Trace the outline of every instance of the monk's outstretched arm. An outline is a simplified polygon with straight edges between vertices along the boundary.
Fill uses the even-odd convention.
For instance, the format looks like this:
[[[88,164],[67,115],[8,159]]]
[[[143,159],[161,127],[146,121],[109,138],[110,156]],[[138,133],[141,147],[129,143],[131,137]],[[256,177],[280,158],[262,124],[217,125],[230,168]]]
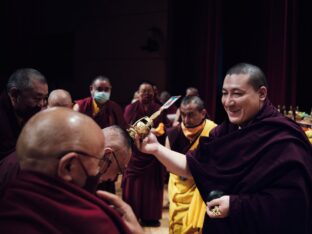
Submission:
[[[187,177],[192,177],[191,173],[187,164],[186,155],[173,151],[160,144],[157,140],[157,138],[151,133],[141,142],[137,137],[136,142],[136,144],[139,150],[143,152],[148,154],[152,154],[166,167],[168,171],[177,175]]]

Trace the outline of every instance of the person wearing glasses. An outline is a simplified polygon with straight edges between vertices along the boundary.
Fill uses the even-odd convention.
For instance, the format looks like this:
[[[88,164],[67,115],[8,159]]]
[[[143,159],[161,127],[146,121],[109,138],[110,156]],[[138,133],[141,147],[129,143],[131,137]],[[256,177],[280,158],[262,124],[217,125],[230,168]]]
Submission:
[[[111,153],[113,149],[105,146],[105,138],[100,128],[92,119],[87,116],[67,108],[55,107],[40,112],[34,116],[27,122],[18,139],[16,148],[21,170],[17,178],[10,182],[0,199],[0,227],[1,233],[111,233],[143,233],[142,229],[129,205],[128,205],[115,195],[102,191],[95,192],[98,182],[112,167],[119,168],[115,173],[123,170],[125,162],[121,160],[117,162],[118,152]]]
[[[268,98],[268,86],[264,75],[260,68],[250,64],[242,63],[234,66],[227,72],[223,82],[222,95],[222,103],[228,118],[210,132],[209,137],[202,137],[196,152],[184,154],[172,151],[158,143],[156,137],[151,133],[140,145],[140,141],[135,142],[143,152],[155,155],[172,173],[189,178],[193,178],[200,193],[207,206],[203,229],[203,233],[228,234],[251,233],[256,234],[273,234],[277,233],[290,234],[312,234],[312,148],[310,143],[299,125],[292,120],[285,117],[272,105]]]
[[[123,111],[119,104],[111,100],[112,85],[108,77],[101,76],[97,76],[91,83],[90,87],[90,92],[91,96],[83,99],[77,100],[75,102],[73,109],[89,116],[103,129],[104,128],[113,125],[118,125],[125,129],[127,126],[125,121],[123,117]],[[115,185],[114,181],[108,181],[102,183],[99,185],[100,189],[114,193],[115,193]]]
[[[132,141],[126,131],[120,127],[116,125],[112,125],[103,129],[102,130],[105,139],[105,146],[107,154],[111,154],[111,157],[115,163],[112,162],[110,169],[100,178],[100,182],[103,181],[116,181],[118,176],[119,175],[123,175],[131,156],[132,152]]]

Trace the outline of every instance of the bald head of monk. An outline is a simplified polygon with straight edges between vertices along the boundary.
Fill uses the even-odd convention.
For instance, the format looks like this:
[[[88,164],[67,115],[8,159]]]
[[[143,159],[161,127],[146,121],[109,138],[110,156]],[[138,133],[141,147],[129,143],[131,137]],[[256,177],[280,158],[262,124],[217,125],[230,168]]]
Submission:
[[[99,179],[109,166],[108,160],[106,160],[104,145],[104,137],[102,131],[92,119],[85,115],[79,113],[67,108],[55,107],[43,111],[32,117],[27,123],[23,129],[18,139],[17,146],[17,154],[19,159],[21,170],[27,170],[36,171],[60,178],[65,181],[72,183],[85,188],[90,191],[96,187]]]
[[[48,98],[48,108],[59,106],[57,107],[65,107],[72,108],[73,106],[73,104],[71,96],[69,92],[65,90],[61,89],[56,89],[51,92]]]

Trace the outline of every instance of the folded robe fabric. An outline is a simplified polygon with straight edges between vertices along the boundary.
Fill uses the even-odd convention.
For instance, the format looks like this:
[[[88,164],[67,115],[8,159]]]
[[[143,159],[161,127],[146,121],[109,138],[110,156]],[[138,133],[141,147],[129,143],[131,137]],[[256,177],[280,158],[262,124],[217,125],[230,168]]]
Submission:
[[[58,178],[54,178],[38,172],[21,171],[16,179],[10,183],[0,198],[0,229],[2,234],[7,233],[84,233],[90,234],[94,233],[131,233],[123,222],[119,214],[114,210],[104,201],[90,193],[73,184],[67,183]]]

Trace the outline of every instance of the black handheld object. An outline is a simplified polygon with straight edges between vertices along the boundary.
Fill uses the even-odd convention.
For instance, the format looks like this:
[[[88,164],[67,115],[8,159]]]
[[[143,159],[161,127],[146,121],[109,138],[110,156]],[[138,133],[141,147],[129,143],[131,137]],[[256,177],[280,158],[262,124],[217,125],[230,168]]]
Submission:
[[[207,202],[209,202],[214,199],[219,198],[224,195],[224,192],[222,191],[217,190],[213,190],[208,194],[207,198]]]

